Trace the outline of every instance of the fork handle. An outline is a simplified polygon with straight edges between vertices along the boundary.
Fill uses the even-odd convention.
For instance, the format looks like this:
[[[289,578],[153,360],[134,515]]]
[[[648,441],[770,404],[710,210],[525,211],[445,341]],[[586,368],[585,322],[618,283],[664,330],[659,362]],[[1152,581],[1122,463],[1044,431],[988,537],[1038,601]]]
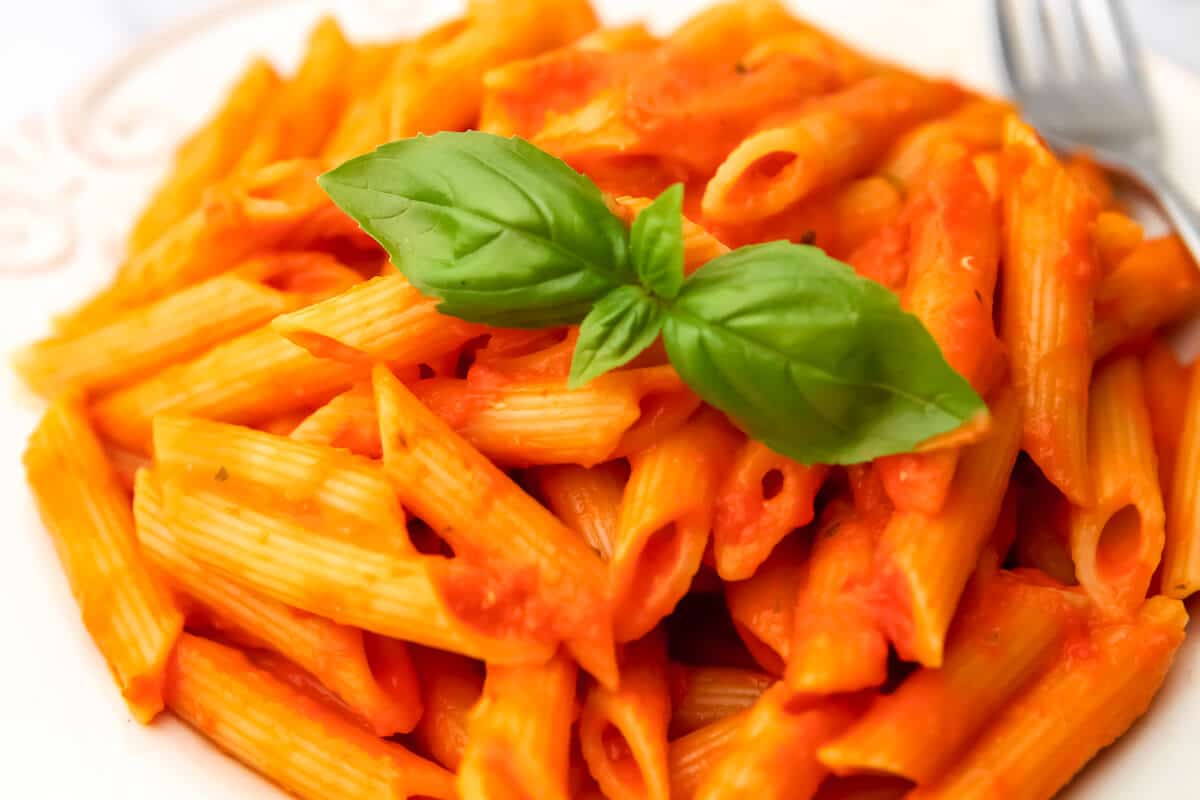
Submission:
[[[1136,174],[1154,193],[1171,223],[1197,263],[1200,264],[1200,211],[1169,176],[1156,165],[1137,164],[1132,165]]]

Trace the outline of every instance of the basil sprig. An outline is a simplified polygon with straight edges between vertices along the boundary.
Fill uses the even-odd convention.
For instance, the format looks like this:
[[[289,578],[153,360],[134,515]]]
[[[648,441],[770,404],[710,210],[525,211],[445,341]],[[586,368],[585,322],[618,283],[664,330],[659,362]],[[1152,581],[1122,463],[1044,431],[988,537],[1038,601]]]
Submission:
[[[902,310],[893,294],[814,247],[781,242],[743,247],[711,260],[685,280],[681,186],[672,186],[638,215],[629,231],[608,208],[598,187],[567,165],[520,139],[467,131],[396,141],[322,175],[321,185],[333,200],[387,250],[394,263],[422,293],[441,299],[441,313],[496,326],[530,328],[581,324],[569,381],[574,388],[632,360],[661,335],[673,366],[703,400],[726,413],[738,426],[779,453],[805,463],[855,463],[913,449],[923,441],[958,427],[986,408],[967,381],[947,364],[938,346],[916,317]]]

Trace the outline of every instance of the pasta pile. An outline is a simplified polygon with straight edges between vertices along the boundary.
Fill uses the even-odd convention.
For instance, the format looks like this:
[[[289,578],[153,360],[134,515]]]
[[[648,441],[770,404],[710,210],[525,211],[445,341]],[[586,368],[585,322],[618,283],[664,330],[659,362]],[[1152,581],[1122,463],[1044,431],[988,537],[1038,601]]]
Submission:
[[[87,626],[135,717],[146,723],[167,708],[231,754],[298,797],[612,800],[1048,798],[1146,710],[1185,634],[1184,598],[1200,588],[1200,374],[1180,364],[1154,332],[1200,306],[1200,275],[1176,236],[1152,239],[1117,205],[1105,174],[1084,158],[1059,161],[1007,104],[864,55],[765,0],[716,5],[662,38],[637,25],[601,29],[586,0],[473,0],[466,15],[406,42],[350,44],[331,19],[318,25],[293,76],[253,62],[214,116],[179,147],[172,170],[130,233],[127,257],[110,285],[19,356],[20,374],[51,402],[24,455],[28,477]],[[845,467],[798,463],[749,438],[685,385],[659,346],[575,391],[565,384],[578,329],[504,330],[443,315],[317,186],[319,174],[392,139],[465,128],[524,138],[592,178],[627,223],[668,185],[685,184],[684,260],[688,273],[732,247],[780,239],[814,244],[895,293],[989,407],[989,416],[908,452]]]

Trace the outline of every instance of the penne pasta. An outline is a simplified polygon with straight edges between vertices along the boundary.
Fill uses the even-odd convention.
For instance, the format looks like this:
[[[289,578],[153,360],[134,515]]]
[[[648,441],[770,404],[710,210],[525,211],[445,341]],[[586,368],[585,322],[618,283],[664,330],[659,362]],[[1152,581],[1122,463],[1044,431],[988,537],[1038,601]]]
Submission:
[[[1165,494],[1169,494],[1177,455],[1187,418],[1188,393],[1192,367],[1181,364],[1177,357],[1163,341],[1155,338],[1143,358],[1142,367],[1145,402],[1149,415],[1159,467],[1160,483]]]
[[[1024,421],[1022,446],[1052,482],[1077,505],[1088,503],[1090,486],[1087,455],[1087,396],[1091,370],[1089,344],[1092,333],[1092,298],[1097,272],[1089,231],[1098,209],[1093,197],[1058,163],[1033,130],[1013,117],[1005,127],[1002,202],[1006,235],[1003,247],[1004,271],[1001,330],[1010,357],[1013,383],[1021,403]]]
[[[315,26],[308,39],[307,48],[295,75],[283,85],[270,101],[268,110],[241,154],[235,169],[244,173],[281,160],[315,157],[336,125],[347,101],[349,87],[343,82],[346,74],[351,70],[355,54],[335,19],[326,16]]]
[[[1004,123],[1013,110],[1008,104],[992,100],[973,100],[965,103],[953,112],[917,126],[899,138],[889,150],[878,169],[879,173],[887,176],[906,189],[920,187],[931,171],[942,165],[998,149],[1002,146]]]
[[[972,740],[1055,655],[1071,627],[1079,623],[1085,608],[1082,599],[1052,586],[1027,583],[1008,573],[978,576],[955,621],[941,668],[921,668],[890,694],[879,694],[866,712],[844,734],[821,747],[820,761],[839,775],[865,772],[895,775],[924,786],[940,776]]]
[[[614,632],[618,641],[629,641],[643,636],[671,612],[686,592],[701,562],[713,520],[713,499],[729,452],[736,444],[735,434],[722,415],[706,411],[647,451],[631,456],[631,473],[624,491],[614,550],[609,569],[614,609]]]
[[[461,656],[427,648],[413,647],[412,654],[421,684],[423,712],[414,732],[415,737],[421,748],[447,769],[458,772],[469,736],[468,731],[470,713],[479,700],[483,691],[484,673],[481,665]]]
[[[827,769],[817,758],[817,750],[825,741],[841,732],[854,716],[854,706],[838,699],[807,707],[791,696],[784,684],[777,684],[763,694],[747,714],[729,749],[708,772],[694,796],[698,800],[751,797],[779,800],[801,800],[812,797],[828,773]]]
[[[97,426],[104,435],[134,452],[149,453],[153,419],[160,415],[193,415],[243,424],[259,422],[292,411],[324,402],[364,376],[365,367],[318,358],[275,333],[265,326],[225,342],[192,359],[172,365],[144,379],[95,400],[92,410]],[[288,391],[278,391],[275,387],[289,387]]]
[[[375,408],[373,390],[369,383],[357,383],[302,419],[289,433],[289,437],[297,441],[348,450],[356,455],[377,459],[382,456],[382,448],[379,438],[377,414]]]
[[[776,681],[772,677],[760,671],[731,667],[695,667],[672,665],[671,735],[678,737],[750,708],[764,691]]]
[[[286,241],[290,250],[310,249],[321,243],[342,239],[370,248],[370,240],[338,210],[315,182],[325,168],[318,161],[302,159],[275,163],[217,186],[207,193],[199,206],[189,212],[148,247],[134,253],[122,264],[112,284],[78,309],[55,320],[56,333],[66,336],[77,335],[111,321],[118,313],[159,299],[196,283],[231,270],[256,253],[278,248]]]
[[[580,715],[578,733],[583,755],[592,776],[605,796],[613,800],[669,800],[670,787],[667,766],[668,726],[671,716],[671,701],[667,677],[665,640],[655,631],[643,639],[624,646],[620,662],[621,684],[616,691],[597,685],[589,689]]]
[[[375,361],[387,361],[396,366],[431,361],[457,348],[482,332],[482,328],[438,314],[435,303],[425,298],[397,271],[385,276],[376,278],[325,301],[277,318],[272,324],[273,330],[318,357],[335,359],[353,364]]]
[[[736,744],[739,732],[748,719],[751,711],[747,710],[703,727],[670,742],[668,753],[668,766],[672,800],[693,800],[705,777]]]
[[[581,388],[568,390],[563,379],[549,382],[534,380],[492,387],[482,381],[435,378],[411,384],[413,394],[483,454],[496,463],[509,466],[527,466],[545,464],[576,464],[590,467],[610,459],[643,415],[643,405],[656,398],[688,391],[670,366],[617,371],[600,377]]]
[[[560,654],[539,666],[508,667],[489,665],[482,696],[471,713],[468,728],[469,737],[458,772],[457,786],[460,796],[518,800],[527,797],[568,800],[569,738],[574,715],[577,668],[574,662]]]
[[[168,474],[182,474],[195,483],[254,496],[269,494],[295,514],[305,513],[324,532],[388,552],[414,553],[405,528],[405,516],[386,476],[376,463],[330,448],[229,424],[161,415],[154,422],[154,450],[158,467]]]
[[[918,789],[908,796],[914,800],[991,798],[1007,792],[1031,800],[1050,798],[1098,751],[1122,733],[1144,712],[1162,681],[1182,637],[1188,615],[1179,601],[1157,596],[1147,601],[1134,620],[1099,624],[1081,641],[1063,646],[1043,674],[990,724],[963,759],[935,784]]]
[[[986,440],[965,450],[944,506],[937,515],[929,516],[915,512],[897,512],[886,525],[878,546],[876,578],[883,605],[879,610],[881,622],[901,657],[929,667],[941,666],[945,635],[963,589],[994,526],[1018,449],[1022,421],[1017,393],[1007,389],[992,401],[993,428]]]
[[[204,608],[208,621],[225,635],[274,651],[310,673],[382,737],[412,730],[421,714],[421,697],[412,675],[385,688],[373,673],[361,632],[287,606],[213,574],[182,552],[164,517],[162,496],[156,478],[144,469],[138,475],[134,504],[138,544],[148,560],[167,578],[173,588]]]
[[[167,700],[173,712],[209,738],[222,749],[297,796],[311,800],[332,800],[349,797],[401,800],[413,796],[454,800],[453,775],[396,744],[379,739],[336,712],[253,666],[243,654],[228,647],[184,633],[175,651],[166,682]]]
[[[1138,222],[1123,213],[1115,211],[1102,211],[1097,217],[1093,228],[1092,235],[1103,274],[1107,278],[1118,266],[1123,261],[1140,247],[1145,239],[1144,230]]]
[[[725,596],[729,612],[738,634],[758,664],[768,673],[776,677],[783,677],[789,656],[795,621],[797,599],[804,590],[809,566],[806,549],[796,537],[790,537],[779,544],[771,556],[750,579],[725,584]]]
[[[538,601],[557,611],[554,616],[525,622],[546,622],[553,634],[567,640],[584,667],[607,686],[616,683],[615,653],[609,628],[610,614],[604,564],[583,540],[542,507],[428,409],[386,369],[378,366],[373,374],[384,456],[384,468],[404,505],[436,530],[460,556],[485,560],[515,571],[513,591],[533,591]]]
[[[1200,270],[1176,235],[1144,242],[1117,264],[1100,282],[1095,297],[1095,327],[1092,333],[1091,348],[1093,357],[1098,360],[1123,344],[1151,333],[1157,328],[1180,319],[1200,306]]]
[[[703,202],[704,215],[715,219],[760,218],[777,213],[816,190],[847,178],[869,166],[891,140],[909,126],[944,112],[961,99],[961,92],[950,84],[924,81],[911,76],[892,73],[868,78],[838,93],[814,101],[790,119],[749,136],[730,153],[707,186]]]
[[[1069,538],[1075,576],[1097,609],[1109,615],[1126,615],[1140,608],[1163,554],[1165,518],[1150,420],[1145,406],[1141,373],[1137,360],[1129,356],[1103,365],[1095,374],[1090,392],[1089,443],[1093,482],[1093,506],[1072,508]]]
[[[136,309],[119,314],[106,324],[74,336],[51,337],[28,348],[17,355],[17,368],[29,384],[47,396],[65,390],[103,391],[124,385],[177,361],[185,360],[239,334],[257,328],[278,315],[311,300],[311,294],[288,290],[287,283],[290,272],[325,270],[343,282],[357,279],[357,275],[326,254],[280,253],[253,260],[235,271],[212,278]]]
[[[873,564],[879,539],[887,520],[883,515],[858,512],[845,499],[836,498],[826,507],[814,532],[805,584],[798,594],[785,677],[788,688],[796,693],[825,694],[854,691],[882,684],[887,677],[888,643],[875,618],[875,613],[867,595],[874,574]]]
[[[1186,401],[1187,405],[1167,503],[1167,528],[1161,575],[1162,592],[1170,597],[1185,598],[1200,588],[1200,412],[1200,370],[1193,367]]]
[[[743,580],[751,577],[779,541],[790,532],[811,522],[814,514],[814,503],[828,470],[822,465],[805,466],[775,453],[759,442],[747,440],[739,450],[731,468],[718,489],[713,527],[713,553],[718,572],[723,580]]]
[[[78,399],[63,395],[52,404],[33,433],[23,458],[26,474],[43,521],[48,530],[89,634],[106,660],[134,718],[148,724],[163,708],[163,681],[171,651],[182,629],[183,617],[175,603],[138,552],[128,498],[111,467]]]
[[[588,469],[575,465],[555,465],[538,468],[534,481],[545,503],[568,527],[580,534],[605,561],[611,560],[618,531],[621,502],[627,478],[622,462],[609,462]]]
[[[181,552],[219,575],[287,605],[352,626],[400,639],[502,663],[534,662],[545,658],[553,645],[515,628],[507,613],[515,613],[517,620],[529,610],[512,605],[505,614],[488,616],[479,606],[482,598],[503,596],[509,604],[524,592],[523,586],[501,585],[499,576],[437,557],[386,553],[326,536],[306,528],[281,511],[264,511],[202,487],[163,481],[164,513]]]

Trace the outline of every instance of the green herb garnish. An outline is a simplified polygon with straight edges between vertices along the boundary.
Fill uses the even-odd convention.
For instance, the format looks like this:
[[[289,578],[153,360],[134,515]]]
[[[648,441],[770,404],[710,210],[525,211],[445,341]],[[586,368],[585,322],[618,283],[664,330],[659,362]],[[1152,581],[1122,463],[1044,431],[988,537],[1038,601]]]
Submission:
[[[630,361],[662,335],[671,363],[697,394],[771,449],[804,463],[855,463],[910,450],[929,438],[958,427],[986,408],[967,381],[947,364],[940,349],[916,317],[902,310],[891,292],[813,247],[780,242],[740,248],[710,261],[685,280],[683,269],[682,186],[673,186],[639,214],[628,232],[590,180],[524,140],[468,131],[395,141],[322,175],[321,185],[333,200],[387,250],[394,263],[422,293],[442,300],[441,313],[494,326],[529,328],[581,324],[569,381],[574,388]]]

